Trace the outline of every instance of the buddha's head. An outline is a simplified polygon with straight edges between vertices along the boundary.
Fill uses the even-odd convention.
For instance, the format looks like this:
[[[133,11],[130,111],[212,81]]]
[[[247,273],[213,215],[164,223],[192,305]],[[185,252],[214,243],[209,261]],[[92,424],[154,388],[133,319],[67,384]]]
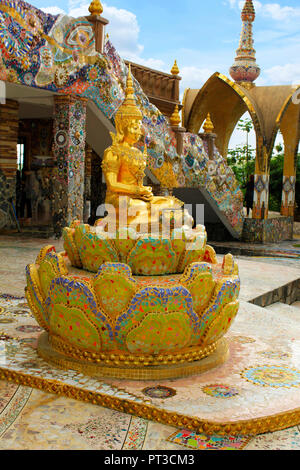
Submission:
[[[143,117],[141,112],[139,108],[137,107],[134,95],[133,82],[131,74],[130,64],[129,66],[129,71],[127,81],[127,85],[125,93],[126,96],[124,102],[121,106],[116,114],[115,119],[115,124],[118,137],[119,137],[119,141],[126,141],[131,144],[136,143],[139,139],[142,133],[141,126]]]
[[[135,143],[139,140],[142,133],[141,126],[141,120],[137,119],[127,119],[123,124],[119,130],[119,134],[123,134],[123,141],[125,141],[131,144]]]

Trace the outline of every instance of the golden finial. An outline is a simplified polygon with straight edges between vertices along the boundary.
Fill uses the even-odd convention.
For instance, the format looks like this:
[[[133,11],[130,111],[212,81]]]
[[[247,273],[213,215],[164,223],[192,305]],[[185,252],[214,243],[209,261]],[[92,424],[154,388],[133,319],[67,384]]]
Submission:
[[[173,128],[174,127],[178,127],[181,122],[181,118],[180,118],[178,105],[176,105],[173,113],[170,118],[170,122]]]
[[[176,59],[174,62],[174,64],[171,70],[171,74],[174,75],[178,75],[180,71],[179,70]]]
[[[89,11],[91,15],[98,15],[100,16],[102,14],[103,10],[102,4],[101,4],[100,0],[92,0],[91,5],[90,3]]]
[[[134,96],[133,81],[131,71],[131,65],[129,62],[128,71],[127,84],[125,94],[126,94],[126,98],[134,98]]]
[[[127,81],[125,93],[125,99],[123,103],[120,107],[116,114],[116,123],[121,123],[127,118],[134,119],[138,119],[142,120],[143,116],[139,108],[136,103],[134,92],[132,75],[131,74],[131,66],[129,63]]]
[[[208,113],[206,120],[203,126],[204,132],[207,133],[212,133],[214,129],[214,127],[211,118],[210,113]]]

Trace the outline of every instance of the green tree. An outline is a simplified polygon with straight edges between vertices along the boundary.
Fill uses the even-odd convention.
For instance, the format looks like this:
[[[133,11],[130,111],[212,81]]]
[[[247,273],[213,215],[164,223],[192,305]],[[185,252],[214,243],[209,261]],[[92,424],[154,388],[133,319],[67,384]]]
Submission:
[[[282,152],[282,148],[278,148],[278,153],[272,156],[270,163],[270,174],[269,197],[269,211],[280,212],[281,207],[282,191],[283,172],[284,160],[284,155]]]
[[[227,160],[228,164],[233,170],[238,181],[241,187],[244,188],[251,174],[254,174],[255,166],[255,149],[250,146],[249,141],[249,135],[253,128],[253,123],[251,119],[240,119],[236,128],[245,132],[246,136],[246,140],[244,145],[240,145],[233,149],[229,149],[228,154]]]
[[[229,166],[232,168],[239,183],[241,187],[245,186],[249,178],[249,175],[254,174],[255,166],[255,149],[250,146],[237,146],[236,148],[228,151],[227,161]]]

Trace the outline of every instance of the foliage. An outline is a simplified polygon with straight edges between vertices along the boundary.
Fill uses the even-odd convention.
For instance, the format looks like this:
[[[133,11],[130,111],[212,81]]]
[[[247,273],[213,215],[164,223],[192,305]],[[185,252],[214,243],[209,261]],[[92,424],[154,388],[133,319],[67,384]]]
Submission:
[[[233,150],[229,150],[227,159],[228,165],[232,168],[239,183],[242,189],[248,181],[249,175],[254,174],[255,166],[255,149],[249,146],[244,146],[242,147],[238,146]]]
[[[253,124],[251,119],[241,119],[238,124],[237,129],[244,131],[246,134],[246,141],[245,145],[238,146],[234,149],[230,149],[228,152],[227,162],[234,172],[237,179],[242,189],[244,188],[249,178],[249,175],[254,174],[255,168],[255,149],[249,145],[249,134],[253,128]]]
[[[255,173],[255,162],[256,150],[249,145],[249,134],[253,128],[253,122],[249,119],[241,119],[238,124],[237,129],[244,131],[246,134],[246,142],[244,146],[241,145],[229,150],[227,160],[228,164],[232,169],[244,193],[245,193],[245,187],[250,175]],[[281,144],[280,144],[275,147],[270,163],[270,188],[269,211],[281,212],[282,188],[284,161],[284,150]],[[296,203],[298,207],[298,211],[300,211],[300,154],[298,154],[297,165],[296,190]]]

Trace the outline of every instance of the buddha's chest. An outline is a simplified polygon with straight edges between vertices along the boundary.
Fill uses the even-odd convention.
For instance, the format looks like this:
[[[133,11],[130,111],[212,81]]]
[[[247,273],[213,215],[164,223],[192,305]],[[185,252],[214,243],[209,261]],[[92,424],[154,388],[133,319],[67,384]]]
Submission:
[[[143,178],[146,167],[146,160],[143,154],[139,154],[141,155],[137,157],[134,155],[122,155],[120,159],[120,163],[119,174],[121,177],[121,179],[127,180],[127,179],[131,180],[132,178],[137,179]]]

